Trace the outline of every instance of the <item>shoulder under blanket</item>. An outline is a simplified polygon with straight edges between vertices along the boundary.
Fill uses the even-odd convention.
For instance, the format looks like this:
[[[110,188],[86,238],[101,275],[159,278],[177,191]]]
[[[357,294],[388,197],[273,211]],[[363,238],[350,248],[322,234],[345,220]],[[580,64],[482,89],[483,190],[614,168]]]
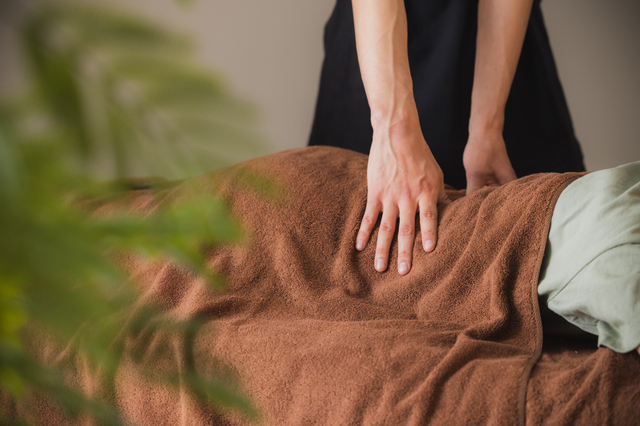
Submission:
[[[315,147],[282,152],[203,175],[158,197],[158,202],[173,203],[202,194],[221,193],[250,233],[247,245],[216,248],[208,254],[210,265],[225,276],[228,290],[223,296],[210,293],[200,278],[181,272],[169,264],[131,263],[131,267],[146,299],[155,301],[177,317],[200,317],[207,322],[198,334],[195,352],[196,370],[204,374],[213,368],[214,356],[235,367],[244,386],[263,413],[263,423],[277,425],[366,425],[471,424],[510,425],[526,424],[631,424],[640,417],[640,358],[637,354],[621,355],[606,349],[554,350],[543,356],[541,366],[534,368],[542,349],[542,332],[536,288],[552,210],[558,195],[578,174],[547,174],[525,177],[499,188],[486,188],[466,198],[459,191],[447,191],[455,201],[439,210],[439,236],[436,251],[424,253],[419,236],[415,242],[413,270],[401,277],[393,267],[381,274],[373,270],[375,243],[360,253],[353,248],[366,201],[366,156],[335,148]],[[123,360],[116,385],[116,403],[127,420],[144,425],[243,424],[244,420],[233,415],[215,415],[200,408],[180,392],[158,389],[136,376]],[[231,176],[248,171],[269,177],[285,188],[285,201],[271,204],[258,192],[237,183]],[[164,362],[184,363],[178,349]],[[148,199],[137,208],[151,211],[156,202]],[[397,263],[397,246],[393,244],[390,265]]]

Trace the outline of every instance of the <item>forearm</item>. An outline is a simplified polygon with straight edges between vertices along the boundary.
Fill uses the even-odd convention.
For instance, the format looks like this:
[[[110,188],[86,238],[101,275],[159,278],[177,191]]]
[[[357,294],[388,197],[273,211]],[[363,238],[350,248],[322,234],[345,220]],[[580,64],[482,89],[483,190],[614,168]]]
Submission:
[[[371,121],[375,132],[402,131],[419,129],[419,119],[413,95],[413,88],[409,65],[407,46],[407,18],[403,0],[352,0],[357,49],[362,78],[371,111]]]
[[[447,202],[442,172],[426,143],[421,131],[414,97],[407,50],[407,18],[403,0],[352,0],[358,58],[362,77],[370,109],[373,135],[367,169],[368,187],[367,202],[356,244],[358,250],[364,250],[381,213],[374,266],[380,273],[387,269],[390,249],[398,223],[398,273],[407,274],[411,268],[415,234],[416,212],[420,213],[420,225],[424,250],[429,252],[435,249],[437,237],[437,204]]]
[[[497,131],[501,133],[504,123],[504,110],[515,73],[527,27],[532,5],[532,0],[480,0],[478,8],[478,26],[475,69],[472,96],[471,115],[469,125],[470,133],[486,131]]]

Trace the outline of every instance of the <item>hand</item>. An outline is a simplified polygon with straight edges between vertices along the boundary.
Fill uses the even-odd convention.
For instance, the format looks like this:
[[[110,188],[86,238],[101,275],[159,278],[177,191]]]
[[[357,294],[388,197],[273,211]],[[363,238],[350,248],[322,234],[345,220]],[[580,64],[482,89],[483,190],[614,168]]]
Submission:
[[[480,133],[471,133],[464,151],[463,158],[463,163],[465,168],[467,181],[467,195],[469,195],[485,186],[499,186],[507,183],[517,178],[509,160],[503,137],[500,131],[487,131]]]
[[[415,238],[415,215],[419,209],[423,247],[426,252],[434,251],[437,239],[437,204],[448,201],[444,188],[442,171],[433,156],[419,128],[408,131],[403,129],[399,135],[397,131],[375,131],[369,158],[367,173],[368,181],[368,193],[367,204],[356,243],[357,250],[364,250],[379,215],[382,212],[374,264],[376,271],[383,272],[387,267],[390,247],[394,235],[397,219],[399,218],[398,244],[399,248],[398,265],[398,272],[403,275],[410,271],[412,262],[412,254]]]

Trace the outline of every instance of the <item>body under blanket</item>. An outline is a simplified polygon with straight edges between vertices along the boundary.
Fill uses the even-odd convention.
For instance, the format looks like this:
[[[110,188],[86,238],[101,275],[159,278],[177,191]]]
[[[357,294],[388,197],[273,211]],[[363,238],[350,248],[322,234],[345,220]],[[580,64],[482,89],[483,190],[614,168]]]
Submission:
[[[167,263],[132,262],[128,265],[144,299],[153,301],[178,318],[199,318],[207,322],[197,335],[194,356],[197,371],[207,375],[220,360],[232,367],[263,414],[262,423],[273,425],[308,425],[595,424],[632,425],[640,419],[640,357],[635,353],[622,355],[605,348],[585,348],[582,343],[555,341],[541,356],[543,339],[536,288],[551,216],[557,195],[579,174],[546,174],[524,177],[499,188],[485,188],[466,198],[461,191],[448,190],[452,203],[439,208],[438,245],[432,254],[422,251],[419,233],[415,242],[413,268],[403,277],[392,268],[383,273],[374,271],[374,243],[361,252],[355,251],[355,239],[366,203],[366,156],[335,148],[315,147],[282,152],[203,175],[161,194],[139,191],[129,205],[147,215],[163,203],[176,203],[201,194],[220,193],[245,226],[249,237],[244,245],[211,248],[207,254],[211,267],[226,276],[227,292],[213,295],[202,279]],[[245,424],[244,417],[203,409],[181,391],[161,388],[140,378],[124,359],[118,373],[114,399],[125,420],[142,425],[166,425]],[[247,171],[270,178],[284,189],[285,197],[276,203],[232,177]],[[159,367],[183,363],[178,338],[164,360],[148,359]],[[57,424],[55,412],[42,409],[44,424]],[[393,243],[389,264],[397,263],[397,245]],[[104,212],[121,202],[99,206]],[[92,382],[90,377],[80,377],[82,383]]]

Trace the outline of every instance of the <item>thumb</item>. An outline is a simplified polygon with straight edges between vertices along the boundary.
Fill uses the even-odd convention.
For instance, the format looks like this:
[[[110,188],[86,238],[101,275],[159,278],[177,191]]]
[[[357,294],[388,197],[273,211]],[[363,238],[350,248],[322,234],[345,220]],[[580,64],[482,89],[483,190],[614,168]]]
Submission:
[[[517,179],[517,176],[515,172],[511,166],[509,164],[509,167],[499,171],[499,173],[497,173],[497,180],[499,185],[503,185]]]
[[[466,195],[470,195],[478,190],[484,188],[486,180],[486,175],[483,173],[467,173],[467,182]]]

